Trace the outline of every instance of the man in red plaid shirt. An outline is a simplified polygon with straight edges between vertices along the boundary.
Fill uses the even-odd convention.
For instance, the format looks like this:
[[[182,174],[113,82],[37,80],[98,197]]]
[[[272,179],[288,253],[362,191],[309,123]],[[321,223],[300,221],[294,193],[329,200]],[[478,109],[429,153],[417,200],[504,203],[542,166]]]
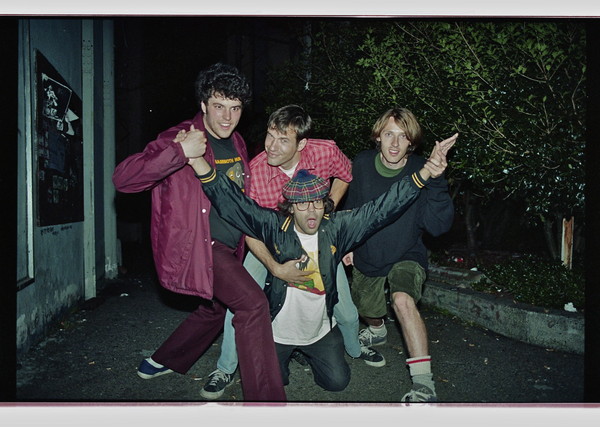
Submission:
[[[274,209],[283,201],[282,188],[299,170],[304,169],[326,180],[332,180],[330,196],[336,206],[345,194],[352,179],[351,162],[341,151],[333,140],[308,139],[312,124],[310,116],[298,105],[287,105],[272,113],[267,124],[267,134],[265,140],[265,149],[250,162],[250,177],[252,184],[248,195],[261,206]],[[358,339],[358,314],[351,298],[347,277],[341,262],[337,269],[338,303],[334,308],[334,313],[344,340],[345,349],[349,356],[362,359],[371,366],[380,367],[386,364],[383,356],[371,348],[361,345]],[[290,283],[304,283],[313,271],[299,270],[296,265],[301,260],[291,260],[283,264],[277,264],[262,241],[246,237],[246,242],[250,250],[244,262],[244,266],[261,287],[264,287],[267,276],[267,268],[272,275]],[[234,338],[234,331],[231,321],[233,314],[228,311],[225,320],[223,342],[217,368],[209,377],[201,392],[202,396],[208,399],[217,399],[223,394],[225,387],[232,383],[234,373],[237,367],[237,355]]]
[[[250,163],[251,177],[253,185],[248,195],[261,206],[276,209],[279,203],[283,201],[282,190],[283,185],[291,179],[296,170],[304,169],[308,170],[313,174],[327,179],[333,177],[333,181],[330,196],[336,205],[345,193],[352,178],[350,160],[342,153],[333,140],[311,139],[304,138],[298,143],[285,135],[278,135],[278,130],[268,130],[265,143],[266,149],[254,158]],[[288,150],[294,150],[291,154]]]

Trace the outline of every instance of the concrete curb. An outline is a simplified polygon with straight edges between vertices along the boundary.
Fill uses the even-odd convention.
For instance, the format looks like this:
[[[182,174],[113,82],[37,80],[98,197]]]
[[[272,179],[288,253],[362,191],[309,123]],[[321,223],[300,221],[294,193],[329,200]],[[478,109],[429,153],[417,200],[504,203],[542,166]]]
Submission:
[[[505,336],[538,346],[578,354],[584,354],[584,314],[551,309],[545,309],[530,305],[515,302],[510,298],[478,292],[471,289],[469,284],[481,279],[482,273],[456,270],[437,267],[431,267],[424,288],[423,296],[421,301],[425,304],[445,310],[461,318]]]

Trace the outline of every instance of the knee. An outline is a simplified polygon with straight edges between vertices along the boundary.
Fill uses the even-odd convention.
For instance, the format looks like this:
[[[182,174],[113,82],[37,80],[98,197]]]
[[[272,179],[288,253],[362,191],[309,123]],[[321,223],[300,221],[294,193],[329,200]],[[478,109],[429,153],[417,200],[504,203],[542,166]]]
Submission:
[[[343,353],[341,353],[341,358],[337,360],[330,360],[323,365],[321,369],[315,370],[313,365],[313,371],[315,382],[324,389],[328,391],[343,391],[349,384],[351,376],[350,366],[346,362],[343,357]]]
[[[350,301],[350,303],[345,301],[344,303],[340,302],[334,307],[334,315],[338,323],[342,325],[346,325],[358,322],[359,318],[358,312],[355,305]]]
[[[395,310],[401,313],[405,313],[416,309],[416,304],[414,300],[411,296],[404,292],[395,292],[392,297],[393,302]]]
[[[350,381],[350,377],[349,375],[335,382],[330,389],[330,391],[335,392],[343,391],[348,385]]]
[[[261,292],[261,294],[251,299],[249,299],[249,309],[253,310],[262,311],[269,311],[269,304],[267,299],[264,293]]]
[[[242,319],[259,318],[270,318],[270,310],[268,301],[264,294],[256,295],[250,295],[248,294],[235,304],[230,305],[229,307],[233,315],[232,321],[234,325]]]
[[[349,369],[345,370],[340,369],[335,372],[332,372],[327,381],[319,385],[324,389],[328,391],[335,392],[339,392],[344,390],[348,385],[350,381],[350,373]]]
[[[270,320],[270,310],[268,302],[266,301],[257,301],[250,305],[244,307],[241,311],[246,313],[251,318],[266,318]]]
[[[268,310],[269,305],[268,301],[264,292],[257,287],[257,289],[247,293],[241,299],[239,305],[238,310],[251,311],[259,311]]]

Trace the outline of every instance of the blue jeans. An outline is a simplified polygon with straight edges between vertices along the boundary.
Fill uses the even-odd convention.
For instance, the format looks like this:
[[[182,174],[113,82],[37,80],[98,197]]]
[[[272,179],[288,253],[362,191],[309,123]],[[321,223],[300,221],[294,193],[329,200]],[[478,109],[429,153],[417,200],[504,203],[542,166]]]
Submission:
[[[358,312],[352,300],[347,276],[342,263],[338,265],[336,280],[337,281],[338,301],[334,308],[334,314],[341,333],[342,333],[345,349],[348,355],[354,358],[359,357],[361,353],[358,339],[359,321]],[[233,313],[227,309],[224,324],[223,340],[221,348],[221,353],[217,363],[217,368],[226,373],[233,374],[237,367],[238,360],[235,342],[235,336],[234,329],[232,325]],[[267,268],[249,251],[243,263],[245,268],[262,289],[264,287],[267,275]]]

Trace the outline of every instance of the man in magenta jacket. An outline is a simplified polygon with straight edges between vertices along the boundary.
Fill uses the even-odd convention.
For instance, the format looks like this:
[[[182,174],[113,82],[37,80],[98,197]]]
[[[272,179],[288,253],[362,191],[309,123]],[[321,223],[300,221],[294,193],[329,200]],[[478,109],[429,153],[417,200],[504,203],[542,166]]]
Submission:
[[[248,156],[244,140],[235,129],[240,120],[243,108],[250,100],[251,92],[245,78],[233,67],[222,64],[216,64],[200,73],[196,82],[196,93],[201,110],[193,119],[185,121],[163,132],[141,152],[131,155],[116,167],[113,178],[116,190],[130,193],[152,190],[151,240],[156,268],[161,285],[171,291],[211,300],[210,304],[202,304],[184,320],[151,357],[142,361],[138,370],[138,376],[148,379],[173,372],[186,373],[217,337],[221,330],[227,307],[236,313],[234,323],[244,398],[250,401],[284,401],[285,397],[272,335],[268,304],[264,293],[242,266],[243,238],[241,232],[223,221],[211,206],[191,168],[185,167],[190,159],[200,156],[199,147],[206,141],[205,159],[214,167],[224,172],[245,191],[249,191]],[[181,142],[174,142],[175,135],[182,129],[188,131],[188,138]]]

